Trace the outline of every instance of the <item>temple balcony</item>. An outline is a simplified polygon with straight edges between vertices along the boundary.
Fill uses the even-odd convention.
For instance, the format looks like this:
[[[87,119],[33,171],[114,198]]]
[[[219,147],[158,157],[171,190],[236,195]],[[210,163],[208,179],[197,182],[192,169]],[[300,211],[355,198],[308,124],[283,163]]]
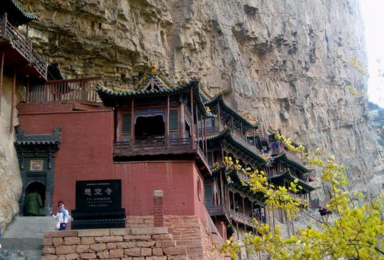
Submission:
[[[304,166],[302,159],[301,159],[299,154],[297,153],[292,152],[288,150],[280,148],[273,148],[272,151],[272,155],[277,155],[283,153],[285,153],[290,160],[294,161],[299,164]]]
[[[247,226],[254,228],[255,226],[253,222],[253,218],[243,213],[238,212],[233,210],[229,210],[230,216],[230,218],[234,221]]]
[[[32,42],[28,38],[23,35],[9,22],[6,13],[4,17],[0,18],[0,49],[5,49],[4,64],[5,67],[15,67],[18,74],[29,76],[32,80],[36,78],[44,81],[47,80],[47,64],[45,60],[32,48]]]
[[[91,78],[82,78],[78,79],[62,80],[48,81],[43,84],[39,85],[35,85],[27,86],[26,102],[29,103],[60,102],[62,101],[89,102],[95,103],[101,102],[95,89],[97,85],[102,83],[101,77],[95,77]]]
[[[226,206],[224,205],[206,205],[207,210],[210,216],[212,217],[225,216],[229,219],[229,212]]]
[[[134,158],[136,160],[152,158],[160,158],[165,159],[169,158],[176,159],[196,159],[196,164],[200,171],[205,175],[211,175],[210,167],[208,165],[204,152],[196,142],[192,142],[192,138],[171,138],[167,139],[163,137],[137,137],[133,140],[127,140],[114,143],[114,149],[113,156],[115,161],[126,161]]]

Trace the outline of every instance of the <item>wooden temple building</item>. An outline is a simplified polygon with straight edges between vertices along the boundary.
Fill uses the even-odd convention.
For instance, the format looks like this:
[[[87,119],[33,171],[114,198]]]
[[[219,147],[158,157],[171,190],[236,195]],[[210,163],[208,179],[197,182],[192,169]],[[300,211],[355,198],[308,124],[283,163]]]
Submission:
[[[18,105],[20,125],[16,144],[23,169],[27,169],[25,183],[40,182],[37,177],[27,177],[33,161],[43,157],[42,165],[48,164],[45,185],[55,187],[45,197],[48,204],[64,199],[71,209],[75,209],[76,193],[76,181],[95,180],[121,180],[122,206],[126,211],[126,215],[152,215],[152,195],[154,190],[164,190],[164,215],[196,215],[205,223],[212,219],[219,234],[224,239],[240,230],[249,231],[254,229],[253,217],[266,223],[279,216],[273,216],[263,204],[263,198],[251,192],[242,182],[248,182],[248,176],[240,171],[227,169],[222,163],[225,157],[237,159],[242,166],[265,171],[272,183],[287,185],[296,178],[303,189],[299,197],[309,199],[309,194],[313,189],[308,182],[309,169],[302,163],[297,155],[288,151],[280,144],[276,147],[273,133],[266,137],[258,134],[258,126],[227,105],[222,95],[211,97],[198,80],[194,79],[182,84],[175,84],[153,65],[135,87],[125,88],[107,88],[95,83],[98,79],[90,79],[87,84],[74,85],[69,81],[30,86],[28,102]],[[35,150],[43,151],[39,154],[32,155]],[[286,217],[280,216],[282,223]]]
[[[271,212],[263,203],[263,198],[253,193],[243,184],[248,182],[248,175],[224,166],[223,161],[226,156],[234,159],[246,168],[264,170],[271,183],[285,186],[297,178],[303,189],[297,196],[310,200],[310,192],[314,190],[310,183],[312,170],[305,165],[296,154],[290,152],[274,138],[274,133],[264,134],[258,131],[259,125],[236,111],[227,104],[223,95],[211,96],[198,80],[194,79],[180,84],[173,83],[164,73],[152,65],[136,85],[128,88],[104,88],[100,77],[66,80],[48,80],[48,65],[33,48],[31,42],[14,27],[37,18],[25,12],[12,0],[8,0],[6,8],[1,9],[0,36],[1,87],[4,73],[13,76],[14,95],[16,84],[25,86],[25,95],[17,106],[19,123],[15,142],[23,185],[23,193],[19,204],[22,210],[26,195],[33,190],[37,190],[43,199],[46,214],[53,209],[59,200],[65,201],[67,209],[72,210],[75,220],[71,228],[99,228],[109,221],[111,227],[123,227],[126,216],[140,216],[153,215],[153,190],[162,190],[164,194],[164,215],[183,216],[196,216],[205,224],[214,224],[212,231],[224,239],[234,234],[239,239],[244,232],[255,230],[253,219],[274,224],[276,219],[283,223],[288,221],[283,212]],[[88,203],[87,195],[116,191],[119,195],[118,202],[109,200]],[[91,185],[116,185],[111,189],[93,189]],[[14,129],[13,116],[16,99],[12,98],[12,111],[10,130]],[[79,204],[90,209],[81,211]],[[287,232],[294,232],[293,225]],[[88,205],[82,204],[82,197]]]

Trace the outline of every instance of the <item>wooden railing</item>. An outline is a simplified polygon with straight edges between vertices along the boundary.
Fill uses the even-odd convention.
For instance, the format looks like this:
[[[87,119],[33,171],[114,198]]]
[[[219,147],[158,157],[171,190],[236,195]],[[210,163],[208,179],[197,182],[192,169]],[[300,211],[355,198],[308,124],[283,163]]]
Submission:
[[[218,133],[220,131],[220,127],[217,125],[213,126],[206,127],[206,130],[205,130],[207,134]],[[199,134],[202,135],[200,134],[204,133],[204,129],[203,128],[199,128]]]
[[[300,159],[300,154],[298,153],[293,152],[280,147],[278,148],[272,148],[272,154],[275,155],[279,154],[280,153],[285,153],[288,159],[297,163],[300,165],[305,167],[305,166],[301,158]]]
[[[235,221],[251,227],[254,227],[253,218],[245,215],[245,214],[238,212],[237,212],[233,210],[229,210],[230,214],[230,217]]]
[[[240,136],[235,132],[237,131],[233,131],[233,136],[235,137],[236,141],[237,141],[242,144],[242,145],[255,153],[259,155],[262,155],[262,153],[257,147],[250,144],[246,141],[245,142],[244,137]]]
[[[38,85],[30,86],[27,92],[27,102],[30,103],[44,102],[65,101],[77,101],[96,102],[100,101],[98,97],[97,93],[95,89],[97,84],[101,83],[101,77],[95,77],[93,78],[88,78],[65,80],[61,80],[49,81],[42,85]]]
[[[224,205],[206,205],[207,210],[210,216],[221,216],[225,215],[229,217],[228,210]]]
[[[32,64],[41,75],[45,79],[47,79],[47,64],[43,58],[32,48],[32,42],[23,35],[17,30],[9,23],[7,17],[6,13],[3,18],[0,18],[0,38],[9,39],[14,48],[27,60]]]
[[[115,142],[115,146],[114,144],[115,149],[120,150],[127,150],[134,148],[166,148],[168,144],[168,143],[165,138],[141,137],[136,137],[134,142],[131,141]],[[170,140],[169,138],[169,143],[170,149],[177,149],[174,147],[185,147],[187,148],[191,147],[191,142],[190,138],[171,138]]]

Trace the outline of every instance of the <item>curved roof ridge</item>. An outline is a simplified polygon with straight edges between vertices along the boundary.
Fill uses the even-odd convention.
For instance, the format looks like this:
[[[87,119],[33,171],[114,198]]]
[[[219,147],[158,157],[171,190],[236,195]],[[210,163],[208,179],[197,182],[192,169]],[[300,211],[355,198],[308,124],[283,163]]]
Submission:
[[[242,121],[243,121],[244,124],[248,126],[248,128],[256,128],[260,125],[259,124],[256,119],[254,124],[248,119],[245,117],[240,113],[227,104],[222,93],[220,93],[214,97],[210,100],[206,102],[205,103],[206,106],[209,106],[214,105],[219,102],[222,105],[228,110]]]

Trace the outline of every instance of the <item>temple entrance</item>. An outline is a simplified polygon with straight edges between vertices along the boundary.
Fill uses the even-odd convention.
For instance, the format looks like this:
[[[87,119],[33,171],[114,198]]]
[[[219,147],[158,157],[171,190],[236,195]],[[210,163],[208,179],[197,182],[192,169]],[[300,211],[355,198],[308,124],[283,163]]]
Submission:
[[[164,138],[165,130],[165,124],[163,118],[163,116],[159,115],[155,115],[157,116],[142,117],[138,117],[135,126],[135,138],[138,140],[142,139],[157,138]]]
[[[46,190],[45,185],[39,182],[33,182],[27,186],[25,193],[25,197],[23,210],[24,216],[44,216],[45,214],[44,207],[45,209],[45,198]]]

